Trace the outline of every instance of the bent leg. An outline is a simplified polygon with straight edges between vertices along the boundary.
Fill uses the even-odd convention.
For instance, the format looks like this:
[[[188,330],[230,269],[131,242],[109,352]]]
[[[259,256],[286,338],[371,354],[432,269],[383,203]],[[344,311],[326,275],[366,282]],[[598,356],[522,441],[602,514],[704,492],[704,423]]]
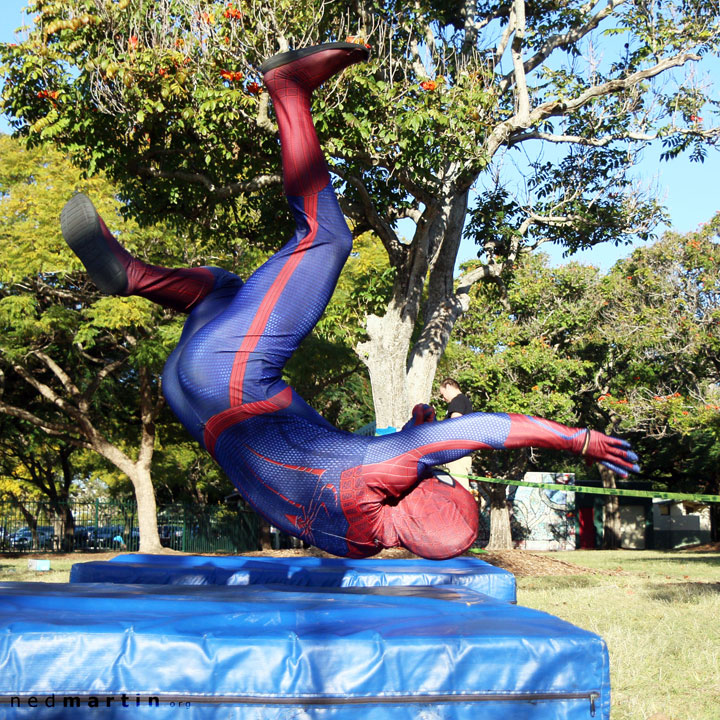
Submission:
[[[134,257],[121,246],[109,231],[88,198],[78,193],[64,207],[61,216],[61,228],[65,240],[82,262],[96,286],[105,294],[126,296],[133,295],[144,297],[163,306],[183,312],[189,312],[202,301],[213,288],[219,275],[233,275],[217,268],[203,268],[171,269],[148,264]]]
[[[185,347],[178,363],[179,381],[207,425],[206,447],[213,447],[218,434],[250,414],[270,413],[282,407],[324,425],[325,421],[290,390],[282,378],[283,366],[322,315],[352,246],[352,238],[337,202],[312,121],[310,106],[312,90],[324,80],[348,66],[367,58],[366,48],[346,43],[336,43],[283,54],[270,59],[263,67],[265,82],[273,101],[280,131],[284,181],[289,203],[296,222],[296,231],[292,238],[250,277],[223,313],[201,329]]]
[[[327,186],[316,195],[288,198],[297,222],[297,230],[293,238],[250,277],[229,308],[222,322],[236,346],[230,379],[230,406],[267,399],[280,391],[282,369],[301,342],[316,324],[327,306],[352,246],[352,239],[331,186]]]
[[[369,53],[364,47],[347,43],[335,43],[282,54],[267,61],[262,67],[265,83],[272,98],[279,125],[285,191],[298,228],[293,237],[252,275],[223,315],[205,328],[201,337],[187,347],[180,362],[186,372],[188,389],[196,386],[206,373],[204,367],[212,363],[217,381],[212,392],[203,396],[203,403],[212,405],[213,415],[230,408],[265,402],[286,391],[281,369],[320,318],[331,296],[352,245],[352,238],[336,199],[311,117],[311,94],[318,85],[344,68],[367,58]],[[309,418],[309,408],[294,395],[293,402]]]

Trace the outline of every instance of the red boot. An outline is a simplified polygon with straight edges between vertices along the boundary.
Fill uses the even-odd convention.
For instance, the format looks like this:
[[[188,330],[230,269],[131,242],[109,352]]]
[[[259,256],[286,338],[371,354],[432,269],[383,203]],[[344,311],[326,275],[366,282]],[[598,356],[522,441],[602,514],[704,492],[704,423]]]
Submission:
[[[306,91],[311,92],[331,77],[351,65],[369,59],[371,53],[367,47],[355,43],[337,42],[308,47],[275,55],[265,61],[260,69],[269,92],[273,95],[287,82],[300,86]]]
[[[109,231],[90,200],[85,195],[78,193],[69,200],[61,214],[61,229],[66,242],[82,262],[96,286],[105,294],[126,296],[138,295],[164,306],[187,313],[210,292],[215,282],[215,277],[209,268],[171,269],[147,264],[134,257],[121,246]]]
[[[368,48],[359,44],[339,42],[309,47],[276,55],[265,61],[260,69],[264,76],[264,81],[274,103],[280,133],[285,192],[291,196],[304,196],[316,194],[329,183],[330,178],[326,163],[315,132],[310,110],[311,92],[331,77],[350,65],[367,60],[370,55]]]

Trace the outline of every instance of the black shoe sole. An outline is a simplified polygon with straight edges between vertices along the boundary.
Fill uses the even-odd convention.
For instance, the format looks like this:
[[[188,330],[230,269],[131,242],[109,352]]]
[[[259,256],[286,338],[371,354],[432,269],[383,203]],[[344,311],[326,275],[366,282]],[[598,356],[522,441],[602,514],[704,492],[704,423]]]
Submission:
[[[357,43],[339,42],[335,42],[303,48],[278,54],[267,59],[260,67],[260,71],[263,75],[275,68],[288,64],[293,61],[328,49],[347,49],[345,50],[359,49],[365,52],[366,56],[366,61],[370,56],[370,50],[364,46]]]
[[[105,294],[122,294],[127,287],[128,280],[125,268],[109,248],[100,223],[100,219],[91,201],[84,194],[76,194],[64,207],[61,214],[61,230],[66,242],[81,261],[98,289]]]

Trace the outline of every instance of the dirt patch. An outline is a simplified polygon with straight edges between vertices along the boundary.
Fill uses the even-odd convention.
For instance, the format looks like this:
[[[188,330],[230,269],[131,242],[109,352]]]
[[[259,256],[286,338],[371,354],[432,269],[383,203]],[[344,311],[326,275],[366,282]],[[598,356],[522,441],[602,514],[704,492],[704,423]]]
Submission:
[[[720,552],[720,542],[711,543],[689,547],[682,550],[679,552],[703,552],[716,553]]]
[[[485,553],[477,556],[495,566],[508,570],[518,577],[531,576],[548,576],[592,574],[598,574],[598,571],[576,565],[559,559],[549,554],[536,553],[514,549],[516,550],[494,551]]]
[[[5,552],[0,554],[0,558],[13,559],[37,559],[62,560],[69,560],[73,562],[107,561],[122,553],[115,551],[111,552],[96,552],[86,553],[82,552],[68,553],[47,553]]]
[[[531,576],[597,574],[599,571],[593,570],[575,565],[559,559],[550,554],[535,553],[517,549],[500,551],[488,551],[481,553],[466,553],[465,556],[478,558],[492,565],[508,570],[518,577]],[[334,557],[314,548],[296,549],[250,552],[242,554],[248,556],[283,557],[300,557],[304,556],[323,557]],[[419,557],[404,549],[396,548],[383,551],[374,557],[384,559],[419,559]]]

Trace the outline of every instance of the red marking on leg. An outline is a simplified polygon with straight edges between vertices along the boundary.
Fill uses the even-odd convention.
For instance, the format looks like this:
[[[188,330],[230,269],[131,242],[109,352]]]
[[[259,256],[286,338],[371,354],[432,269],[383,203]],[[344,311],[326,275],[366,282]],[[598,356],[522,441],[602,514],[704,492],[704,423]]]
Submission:
[[[249,356],[256,348],[265,330],[268,320],[278,301],[283,291],[305,254],[316,238],[318,227],[316,220],[317,212],[317,196],[310,196],[305,198],[305,212],[308,217],[310,228],[310,232],[299,242],[297,247],[282,268],[263,299],[236,355],[231,373],[229,388],[229,401],[231,406],[243,405],[243,384]]]
[[[203,268],[170,269],[146,264],[134,257],[127,268],[128,284],[125,294],[144,297],[163,306],[184,312],[190,312],[212,289],[215,283],[215,277],[209,269]]]
[[[288,407],[292,401],[292,389],[287,387],[269,399],[230,408],[211,417],[206,423],[204,433],[204,443],[207,450],[214,458],[214,450],[218,439],[223,432],[234,425],[247,419],[259,415],[271,413]]]
[[[337,493],[335,487],[330,484],[320,485],[320,479],[327,469],[310,468],[288,464],[268,457],[245,445],[245,448],[264,461],[276,466],[307,473],[317,476],[315,491],[310,501],[307,505],[292,501],[263,480],[259,475],[250,469],[252,474],[261,485],[282,499],[300,510],[299,514],[295,515],[285,514],[285,518],[295,527],[299,537],[315,545],[313,527],[322,509],[329,518],[331,514],[326,504],[320,499],[325,491],[329,489],[333,490],[333,499],[337,505]]]
[[[319,477],[323,475],[328,469],[321,469],[292,465],[266,457],[249,446],[245,445],[245,448],[256,456],[269,463],[277,466],[302,472],[310,473],[318,476]]]

